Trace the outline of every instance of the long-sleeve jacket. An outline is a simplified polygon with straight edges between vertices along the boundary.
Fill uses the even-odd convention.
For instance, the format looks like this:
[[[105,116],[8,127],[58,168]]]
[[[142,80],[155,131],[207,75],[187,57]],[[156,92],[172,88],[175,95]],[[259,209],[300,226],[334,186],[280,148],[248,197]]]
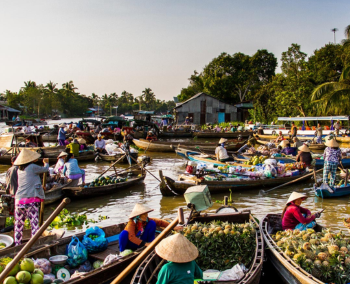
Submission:
[[[129,219],[129,221],[124,230],[128,231],[128,237],[129,241],[133,242],[134,244],[139,245],[142,243],[142,240],[136,236],[138,232],[137,231],[137,227],[135,222],[131,219]],[[157,227],[166,227],[170,224],[169,223],[161,219],[155,218],[149,218],[149,220],[152,220],[156,222]],[[147,223],[145,222],[143,222],[143,227],[145,227]]]
[[[66,138],[66,132],[63,127],[61,127],[58,132],[58,135],[57,139],[60,140],[65,140]]]
[[[70,158],[64,165],[62,173],[66,176],[79,174],[83,174],[85,172],[81,170],[78,165],[78,161],[76,159],[72,158]]]
[[[13,166],[9,168],[6,174],[6,193],[8,194],[15,195],[18,188],[18,173],[17,175],[18,170],[18,166]]]
[[[300,223],[307,224],[311,222],[315,219],[315,215],[312,215],[312,216],[308,218],[303,216],[302,214],[306,214],[306,216],[311,215],[311,213],[309,210],[296,205],[293,203],[290,204],[284,214],[282,222],[282,226],[283,230],[292,229],[292,230]]]
[[[306,164],[307,165],[311,165],[312,159],[311,153],[309,152],[304,152],[300,151],[297,156],[296,159],[297,162],[302,162]]]

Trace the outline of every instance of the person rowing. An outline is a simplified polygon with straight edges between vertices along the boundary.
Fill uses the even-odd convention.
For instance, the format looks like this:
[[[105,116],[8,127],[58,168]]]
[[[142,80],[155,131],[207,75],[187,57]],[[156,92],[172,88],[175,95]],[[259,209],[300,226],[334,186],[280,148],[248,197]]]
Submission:
[[[154,211],[153,209],[147,207],[142,204],[136,204],[133,209],[129,217],[128,223],[125,228],[121,233],[119,237],[119,248],[121,252],[127,249],[133,250],[133,251],[143,246],[147,246],[155,239],[156,227],[166,227],[170,224],[162,219],[154,218],[149,218],[147,213]]]
[[[297,192],[293,192],[290,196],[286,204],[282,213],[282,229],[285,230],[289,229],[294,230],[294,229],[305,230],[308,228],[312,228],[316,226],[316,222],[314,222],[315,219],[320,217],[321,213],[319,212],[312,215],[311,214],[310,210],[307,209],[300,206],[303,201],[307,199],[307,196],[303,194]]]
[[[330,186],[334,186],[336,175],[336,171],[338,167],[338,164],[341,162],[342,156],[341,150],[339,149],[339,145],[334,138],[330,140],[329,140],[324,144],[328,147],[324,150],[324,154],[323,156],[324,160],[323,177],[323,182],[327,184],[328,181]],[[329,174],[331,175],[330,180],[329,178]]]

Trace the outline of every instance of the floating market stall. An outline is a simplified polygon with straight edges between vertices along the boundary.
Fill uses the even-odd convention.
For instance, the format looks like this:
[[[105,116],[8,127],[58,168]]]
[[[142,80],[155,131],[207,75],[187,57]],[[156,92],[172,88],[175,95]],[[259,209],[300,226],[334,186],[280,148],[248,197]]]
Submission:
[[[255,220],[249,211],[233,212],[236,211],[228,206],[224,206],[217,210],[217,214],[205,214],[201,215],[200,213],[212,206],[211,198],[208,189],[204,186],[194,186],[185,193],[186,202],[192,210],[189,219],[181,233],[199,249],[199,256],[196,261],[200,268],[204,271],[203,280],[212,280],[216,283],[235,283],[258,284],[260,280],[263,263],[264,253],[264,246],[262,236]],[[162,267],[167,261],[163,259],[153,251],[141,264],[134,274],[131,284],[156,284],[159,272]],[[227,274],[239,266],[245,268],[244,272]],[[213,269],[217,271],[216,273],[210,273],[205,271],[209,269]]]

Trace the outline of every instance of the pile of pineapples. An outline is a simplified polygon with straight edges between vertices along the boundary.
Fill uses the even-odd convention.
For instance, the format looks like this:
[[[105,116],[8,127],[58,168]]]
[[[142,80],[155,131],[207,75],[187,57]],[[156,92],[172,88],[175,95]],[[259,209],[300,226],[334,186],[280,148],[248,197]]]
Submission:
[[[256,244],[256,231],[254,223],[247,223],[241,224],[217,221],[214,221],[210,223],[196,223],[186,226],[181,233],[197,247],[199,251],[199,256],[196,261],[202,270],[210,269],[214,269],[222,271],[231,268],[237,264],[243,264],[248,268],[254,256]]]
[[[315,277],[325,282],[333,282],[338,284],[350,282],[350,238],[343,234],[341,231],[337,234],[333,233],[328,229],[321,232],[316,232],[312,229],[308,229],[305,231],[293,230],[279,231],[274,235],[271,236],[278,246],[283,250],[285,254],[291,258],[300,266]]]

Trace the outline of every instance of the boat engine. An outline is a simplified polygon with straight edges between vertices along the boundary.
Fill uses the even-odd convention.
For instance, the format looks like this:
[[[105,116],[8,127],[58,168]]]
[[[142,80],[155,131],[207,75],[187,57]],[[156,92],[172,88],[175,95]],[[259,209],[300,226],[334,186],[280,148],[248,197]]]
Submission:
[[[197,186],[193,186],[188,188],[184,194],[185,199],[187,204],[187,207],[192,210],[191,211],[189,221],[190,219],[192,214],[197,215],[199,215],[201,211],[205,210],[209,208],[213,205],[209,189],[207,185],[199,185]]]

